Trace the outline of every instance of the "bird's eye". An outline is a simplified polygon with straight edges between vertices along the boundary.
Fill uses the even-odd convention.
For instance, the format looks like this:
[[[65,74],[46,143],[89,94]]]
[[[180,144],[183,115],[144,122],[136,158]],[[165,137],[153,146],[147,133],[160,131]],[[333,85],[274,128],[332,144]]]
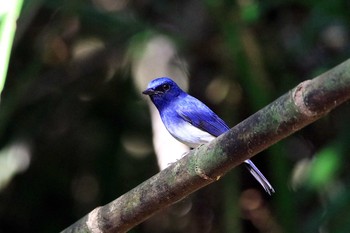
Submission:
[[[164,91],[168,91],[170,89],[170,85],[168,84],[164,84],[162,87]]]

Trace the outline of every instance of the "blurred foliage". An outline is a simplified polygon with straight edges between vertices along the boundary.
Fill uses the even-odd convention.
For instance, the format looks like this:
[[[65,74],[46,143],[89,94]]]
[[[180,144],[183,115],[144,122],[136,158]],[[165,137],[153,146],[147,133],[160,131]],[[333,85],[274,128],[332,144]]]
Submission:
[[[256,1],[252,0],[222,1],[132,1],[94,0],[90,1],[34,0],[25,2],[19,20],[0,110],[0,232],[57,232],[67,227],[97,206],[106,204],[132,188],[158,171],[152,148],[150,119],[148,109],[132,79],[128,54],[135,40],[144,40],[152,34],[166,34],[178,46],[179,54],[187,60],[190,74],[190,92],[210,106],[232,126],[267,104],[302,81],[318,75],[349,57],[350,5],[348,1]],[[347,103],[324,118],[257,156],[253,159],[275,187],[277,193],[269,198],[248,173],[237,169],[221,180],[201,190],[135,228],[133,232],[349,232],[350,194],[349,155],[350,109]],[[239,178],[234,174],[241,172]]]
[[[2,91],[4,86],[7,73],[8,64],[12,46],[13,41],[16,29],[16,25],[15,23],[20,13],[22,7],[23,1],[21,0],[13,0],[15,1],[3,2],[1,3],[0,18],[0,95]]]

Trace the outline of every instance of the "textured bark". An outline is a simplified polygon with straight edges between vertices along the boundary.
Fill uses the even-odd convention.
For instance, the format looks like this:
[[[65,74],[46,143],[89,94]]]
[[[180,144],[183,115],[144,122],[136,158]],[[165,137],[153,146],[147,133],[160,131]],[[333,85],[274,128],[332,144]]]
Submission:
[[[180,160],[107,205],[97,208],[62,232],[125,232],[146,219],[159,210],[174,203],[201,188],[217,180],[231,169],[282,139],[320,118],[339,105],[350,98],[350,59],[338,66],[314,79],[305,81],[269,105],[262,109],[210,143],[193,150],[186,156]]]

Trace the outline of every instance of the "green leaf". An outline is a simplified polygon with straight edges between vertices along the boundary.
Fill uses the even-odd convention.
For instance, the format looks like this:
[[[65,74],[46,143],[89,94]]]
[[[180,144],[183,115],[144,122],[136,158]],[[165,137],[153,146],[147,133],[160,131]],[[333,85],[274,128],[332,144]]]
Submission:
[[[8,65],[14,36],[16,28],[16,21],[18,17],[23,4],[23,0],[13,0],[11,1],[2,1],[0,4],[0,62],[0,94],[1,94],[5,81],[7,73]]]
[[[333,180],[340,165],[340,160],[341,156],[340,156],[336,146],[329,146],[318,153],[310,170],[309,177],[309,185],[312,187],[316,188],[320,188],[331,182]]]

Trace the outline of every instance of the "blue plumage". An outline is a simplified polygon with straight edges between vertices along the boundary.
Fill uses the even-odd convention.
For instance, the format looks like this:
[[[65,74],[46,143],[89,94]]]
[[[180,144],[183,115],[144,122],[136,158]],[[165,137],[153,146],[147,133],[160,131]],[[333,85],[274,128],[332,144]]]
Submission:
[[[216,115],[213,111],[200,101],[181,90],[175,82],[168,78],[164,77],[155,79],[149,83],[148,88],[142,93],[148,95],[149,95],[152,101],[159,111],[162,121],[170,134],[183,143],[193,148],[210,141],[229,130],[229,128],[223,120]],[[248,169],[251,173],[269,194],[273,193],[274,189],[268,181],[253,163],[251,160],[246,160],[245,163]]]

